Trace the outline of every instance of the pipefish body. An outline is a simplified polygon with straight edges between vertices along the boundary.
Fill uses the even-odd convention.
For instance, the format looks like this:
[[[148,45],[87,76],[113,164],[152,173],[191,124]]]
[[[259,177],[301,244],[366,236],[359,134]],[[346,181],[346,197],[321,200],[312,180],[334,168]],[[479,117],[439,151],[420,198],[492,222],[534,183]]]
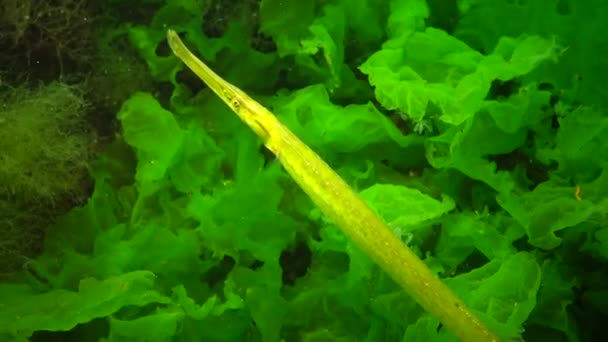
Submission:
[[[262,140],[264,144],[277,158],[284,168],[321,211],[335,223],[358,247],[390,276],[413,298],[427,311],[434,315],[461,340],[479,342],[499,341],[498,337],[491,332],[439,278],[434,275],[422,260],[418,258],[364,202],[337,173],[275,117],[272,113],[241,90],[224,80],[188,50],[175,31],[168,30],[167,37],[169,45],[175,55],[182,61],[254,131]]]

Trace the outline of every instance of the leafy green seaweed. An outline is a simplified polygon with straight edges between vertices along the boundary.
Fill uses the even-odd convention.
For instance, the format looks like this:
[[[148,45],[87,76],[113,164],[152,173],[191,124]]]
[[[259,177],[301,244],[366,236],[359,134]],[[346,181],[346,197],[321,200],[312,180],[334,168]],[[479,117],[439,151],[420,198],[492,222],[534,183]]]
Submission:
[[[130,44],[148,70],[154,91],[143,90],[129,96],[116,115],[121,130],[89,169],[96,185],[86,205],[75,208],[50,225],[39,257],[28,259],[21,273],[0,285],[0,339],[10,341],[40,340],[53,337],[86,341],[411,341],[455,341],[454,336],[424,311],[320,213],[243,123],[167,51],[165,37],[167,28],[175,29],[189,46],[217,72],[261,102],[343,176],[408,246],[505,340],[597,341],[607,338],[603,324],[608,316],[608,199],[608,159],[604,27],[608,7],[600,0],[458,1],[437,2],[432,0],[224,1],[169,0],[128,3],[151,11],[142,18],[104,24],[106,35]]]
[[[170,299],[153,290],[154,274],[148,271],[136,271],[105,279],[101,281],[93,278],[85,278],[81,280],[77,292],[58,289],[50,292],[37,294],[26,286],[12,285],[3,285],[1,302],[2,314],[0,332],[6,336],[22,336],[27,337],[36,330],[62,331],[74,328],[77,324],[87,322],[95,318],[109,316],[126,306],[143,306],[153,303],[168,303]]]

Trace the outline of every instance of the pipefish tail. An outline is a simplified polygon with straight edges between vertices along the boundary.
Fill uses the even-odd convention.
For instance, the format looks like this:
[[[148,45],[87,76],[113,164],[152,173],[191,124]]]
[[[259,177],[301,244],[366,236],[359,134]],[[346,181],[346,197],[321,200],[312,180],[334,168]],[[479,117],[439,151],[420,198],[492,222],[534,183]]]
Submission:
[[[360,198],[337,173],[275,117],[272,113],[235,86],[220,77],[188,50],[175,31],[169,30],[167,36],[169,45],[175,55],[182,61],[254,131],[262,140],[264,144],[277,158],[284,168],[321,211],[328,217],[369,257],[389,275],[412,297],[427,311],[434,315],[462,341],[486,342],[499,340],[438,277],[434,275],[422,260],[418,258]]]

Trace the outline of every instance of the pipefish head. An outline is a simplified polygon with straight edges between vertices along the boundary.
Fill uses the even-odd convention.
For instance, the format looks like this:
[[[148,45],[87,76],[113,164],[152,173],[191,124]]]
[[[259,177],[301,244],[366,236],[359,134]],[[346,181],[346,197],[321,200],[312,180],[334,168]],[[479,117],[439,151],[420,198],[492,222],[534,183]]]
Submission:
[[[262,106],[242,91],[219,76],[189,50],[182,41],[177,33],[172,30],[167,30],[167,36],[168,42],[170,47],[176,56],[180,59],[215,93],[259,136],[266,142],[270,136],[268,127],[272,126],[274,116]]]
[[[270,138],[269,126],[274,117],[268,110],[237,87],[233,86],[229,83],[225,83],[222,88],[222,93],[220,96],[225,103],[238,115],[240,119],[244,122],[265,142]]]

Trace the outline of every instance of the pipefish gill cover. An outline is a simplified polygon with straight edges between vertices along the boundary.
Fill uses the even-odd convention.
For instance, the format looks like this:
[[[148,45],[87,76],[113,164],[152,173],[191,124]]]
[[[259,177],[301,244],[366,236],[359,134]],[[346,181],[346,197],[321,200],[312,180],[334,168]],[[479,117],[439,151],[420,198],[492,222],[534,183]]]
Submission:
[[[607,337],[600,324],[607,319],[606,220],[607,160],[604,37],[608,5],[599,0],[459,1],[415,0],[249,1],[26,1],[0,0],[0,292],[0,341],[76,340],[81,341],[157,340],[228,341],[404,340],[455,341],[457,336],[431,312],[426,311],[310,198],[263,143],[171,50],[166,41],[167,29],[175,30],[193,54],[231,84],[262,105],[336,172],[403,244],[500,339],[594,341]],[[406,271],[410,265],[392,264],[393,269]]]

